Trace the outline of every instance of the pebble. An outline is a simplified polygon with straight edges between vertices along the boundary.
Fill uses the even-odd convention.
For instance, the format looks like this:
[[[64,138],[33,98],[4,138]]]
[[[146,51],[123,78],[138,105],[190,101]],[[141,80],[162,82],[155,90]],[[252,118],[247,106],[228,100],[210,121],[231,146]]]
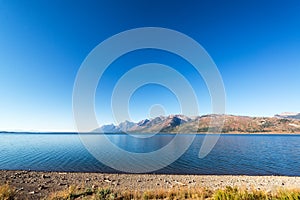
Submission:
[[[48,188],[43,185],[39,185],[38,191],[39,190],[43,190]]]
[[[95,189],[99,187],[95,185],[94,185],[92,185],[92,189],[94,190]]]
[[[50,178],[50,176],[48,175],[43,174],[42,177],[44,179]]]
[[[108,179],[105,179],[104,182],[111,183],[112,181]]]

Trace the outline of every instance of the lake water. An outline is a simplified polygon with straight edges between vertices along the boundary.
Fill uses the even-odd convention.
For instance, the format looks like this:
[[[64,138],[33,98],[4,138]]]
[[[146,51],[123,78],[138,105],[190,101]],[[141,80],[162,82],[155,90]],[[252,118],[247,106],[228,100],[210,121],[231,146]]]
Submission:
[[[222,135],[213,149],[205,158],[200,159],[198,155],[204,136],[205,135],[197,135],[193,143],[183,156],[170,165],[153,173],[190,174],[234,174],[253,175],[279,175],[300,176],[300,135]],[[113,173],[117,171],[102,164],[90,154],[81,141],[79,135],[75,134],[41,134],[19,133],[0,133],[0,169],[13,170],[30,170],[53,171],[105,172]],[[170,134],[156,135],[149,140],[147,145],[140,139],[121,134],[119,135],[109,135],[110,140],[120,147],[129,151],[136,152],[141,152],[150,151],[144,147],[151,146],[151,149],[159,149],[170,141],[175,136]],[[189,137],[192,135],[182,135],[182,137]]]

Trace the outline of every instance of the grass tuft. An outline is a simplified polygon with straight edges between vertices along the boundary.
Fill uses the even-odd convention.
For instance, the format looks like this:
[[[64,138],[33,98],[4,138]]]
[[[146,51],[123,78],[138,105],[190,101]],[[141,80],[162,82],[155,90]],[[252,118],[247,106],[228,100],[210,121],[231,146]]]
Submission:
[[[15,189],[11,187],[7,184],[0,186],[0,200],[13,200],[15,196]]]

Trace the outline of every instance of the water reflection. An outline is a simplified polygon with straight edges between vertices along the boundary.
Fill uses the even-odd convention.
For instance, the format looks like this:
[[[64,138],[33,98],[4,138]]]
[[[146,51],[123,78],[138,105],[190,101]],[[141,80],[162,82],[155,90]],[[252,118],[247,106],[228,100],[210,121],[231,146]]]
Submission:
[[[194,141],[188,150],[174,162],[167,166],[154,172],[158,173],[187,174],[234,174],[257,175],[279,175],[300,176],[300,135],[222,135],[214,148],[205,158],[201,159],[198,156],[199,150],[203,141],[204,135],[197,135]],[[32,134],[0,134],[0,169],[19,170],[73,171],[94,172],[121,172],[105,165],[93,157],[85,147],[77,134],[44,134],[40,135]],[[169,145],[170,151],[164,159],[169,162],[183,142],[191,140],[191,135],[179,135],[174,143],[174,135],[164,134],[166,135],[158,135],[142,142],[137,138],[124,135],[110,135],[108,140],[121,149],[135,153],[149,152],[157,150],[166,145]],[[154,167],[161,161],[155,157],[149,157],[143,163],[136,163],[135,157],[123,159],[118,152],[111,149],[102,142],[104,135],[93,135],[92,137],[88,137],[94,151],[101,150],[100,155],[114,162],[121,159],[124,163],[118,167],[127,169],[130,168],[133,170],[146,167]]]

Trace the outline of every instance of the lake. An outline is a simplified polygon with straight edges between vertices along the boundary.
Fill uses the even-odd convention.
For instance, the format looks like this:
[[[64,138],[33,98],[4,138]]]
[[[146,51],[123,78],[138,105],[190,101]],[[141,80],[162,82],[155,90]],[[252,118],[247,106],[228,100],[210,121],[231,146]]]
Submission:
[[[189,174],[214,174],[247,175],[277,175],[300,176],[300,135],[255,135],[251,134],[239,135],[233,135],[227,134],[221,136],[212,151],[205,157],[201,159],[197,156],[205,135],[196,135],[195,140],[187,151],[176,161],[168,166],[152,173]],[[27,170],[50,171],[102,172],[117,173],[118,171],[104,165],[92,156],[82,143],[78,134],[56,133],[43,134],[31,133],[0,133],[0,169],[5,170]],[[174,135],[170,134],[157,134],[147,141],[147,145],[138,138],[123,134],[107,135],[112,142],[125,150],[138,153],[161,148],[173,139]],[[192,137],[187,134],[180,137]]]

